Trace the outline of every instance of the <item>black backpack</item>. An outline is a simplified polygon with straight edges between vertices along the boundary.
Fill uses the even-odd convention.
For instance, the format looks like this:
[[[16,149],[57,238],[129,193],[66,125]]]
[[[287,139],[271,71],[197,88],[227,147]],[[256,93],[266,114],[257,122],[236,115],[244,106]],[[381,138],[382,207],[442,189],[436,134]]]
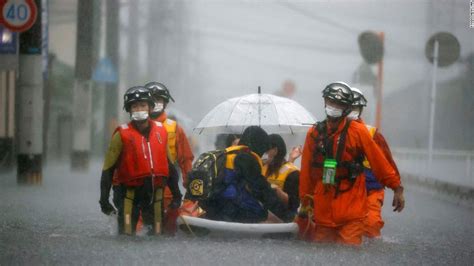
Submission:
[[[226,161],[226,150],[216,150],[207,152],[201,154],[193,165],[192,169],[189,173],[188,171],[186,189],[187,189],[186,198],[193,200],[205,200],[210,198],[221,186],[222,182],[222,178],[220,178],[224,169]]]

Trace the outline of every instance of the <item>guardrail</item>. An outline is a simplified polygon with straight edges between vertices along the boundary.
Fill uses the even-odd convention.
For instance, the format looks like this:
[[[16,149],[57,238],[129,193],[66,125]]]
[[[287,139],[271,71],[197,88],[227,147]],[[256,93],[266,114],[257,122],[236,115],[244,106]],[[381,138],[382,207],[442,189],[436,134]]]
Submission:
[[[393,148],[392,151],[394,157],[401,172],[411,174],[422,178],[438,180],[447,183],[470,188],[474,188],[474,171],[473,167],[474,151],[442,150],[434,150],[431,165],[429,162],[428,149]]]

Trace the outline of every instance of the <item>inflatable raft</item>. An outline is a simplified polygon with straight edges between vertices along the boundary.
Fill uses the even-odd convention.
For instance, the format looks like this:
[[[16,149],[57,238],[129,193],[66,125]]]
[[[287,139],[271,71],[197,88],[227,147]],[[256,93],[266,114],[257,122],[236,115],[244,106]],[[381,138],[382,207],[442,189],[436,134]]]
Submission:
[[[242,223],[218,221],[184,215],[181,215],[178,219],[178,225],[181,230],[187,233],[199,236],[205,235],[220,236],[245,236],[243,237],[254,236],[258,237],[267,236],[269,237],[274,236],[278,236],[295,237],[298,231],[298,227],[296,223]]]

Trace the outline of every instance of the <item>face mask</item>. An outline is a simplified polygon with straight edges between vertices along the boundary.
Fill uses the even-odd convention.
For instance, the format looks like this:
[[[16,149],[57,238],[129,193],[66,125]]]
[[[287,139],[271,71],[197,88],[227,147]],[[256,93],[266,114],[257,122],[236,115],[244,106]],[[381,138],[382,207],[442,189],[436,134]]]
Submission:
[[[162,103],[155,103],[155,108],[154,106],[153,112],[158,113],[162,112],[164,108],[164,104]]]
[[[131,115],[131,120],[136,121],[142,121],[148,119],[149,116],[148,111],[139,111],[137,112],[132,112]]]
[[[350,112],[348,116],[347,114],[347,118],[351,120],[356,120],[358,119],[360,114],[359,111],[351,111],[351,114]]]
[[[261,157],[262,161],[264,161],[268,160],[268,153],[264,153]]]
[[[340,117],[342,116],[343,110],[338,108],[336,108],[328,105],[325,107],[325,111],[327,115],[327,116],[332,117],[336,117],[334,118]]]

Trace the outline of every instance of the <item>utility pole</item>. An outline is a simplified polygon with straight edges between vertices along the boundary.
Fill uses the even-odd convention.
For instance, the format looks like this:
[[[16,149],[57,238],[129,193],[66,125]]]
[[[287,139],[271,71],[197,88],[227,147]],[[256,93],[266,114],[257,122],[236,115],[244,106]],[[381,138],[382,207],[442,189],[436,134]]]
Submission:
[[[376,91],[377,99],[376,108],[375,125],[377,128],[381,128],[382,124],[382,115],[383,93],[383,68],[384,64],[383,57],[382,57],[377,64],[377,72]],[[384,45],[384,32],[380,32],[378,35],[382,44],[382,48]]]
[[[17,46],[18,42],[18,33],[13,32],[0,25],[0,61],[2,62],[0,65],[0,169],[10,170],[13,166],[15,129],[15,89],[16,75],[18,67],[18,50]]]
[[[43,63],[42,67],[43,73],[43,81],[44,87],[43,92],[44,102],[44,106],[43,113],[44,111],[43,136],[43,164],[47,165],[49,156],[48,141],[50,123],[50,111],[51,99],[53,84],[51,77],[53,60],[54,61],[56,56],[49,54],[49,3],[48,5],[49,0],[42,0],[43,5],[41,9],[42,23],[42,53]]]
[[[147,21],[145,30],[146,34],[146,44],[147,50],[146,71],[149,81],[160,81],[159,78],[161,78],[158,74],[162,65],[158,64],[160,61],[159,55],[159,51],[163,42],[162,38],[164,35],[161,31],[163,23],[163,19],[165,15],[162,9],[163,2],[150,1],[148,4],[149,5],[148,12]]]
[[[84,170],[88,169],[90,157],[91,143],[91,131],[92,101],[91,97],[92,93],[92,78],[93,66],[95,66],[97,48],[96,50],[94,46],[94,33],[96,20],[94,21],[94,0],[80,0],[78,4],[77,29],[75,80],[73,99],[73,148],[71,156],[71,168],[74,170]]]
[[[429,137],[428,144],[428,166],[431,166],[433,159],[433,151],[435,132],[435,120],[437,80],[437,71],[438,67],[446,67],[457,61],[459,57],[461,48],[458,39],[450,33],[446,32],[438,32],[431,37],[426,44],[425,50],[425,54],[428,60],[433,64],[432,79],[432,84],[429,101],[430,103]]]
[[[382,113],[383,91],[383,68],[384,46],[384,33],[382,32],[377,33],[372,31],[363,31],[358,37],[359,48],[362,56],[365,62],[370,65],[377,64],[377,74],[376,81],[374,85],[374,93],[376,101],[375,116],[375,125],[377,128],[381,128]]]
[[[144,85],[140,83],[141,68],[139,60],[140,60],[139,55],[140,55],[139,51],[141,42],[141,37],[142,33],[140,27],[140,18],[139,5],[140,1],[130,1],[129,6],[129,21],[127,29],[127,83],[129,87],[131,86]]]
[[[119,1],[113,0],[107,0],[106,5],[106,55],[111,61],[118,73],[120,73],[119,68],[119,18],[119,11],[120,5]],[[108,143],[114,130],[118,124],[118,111],[119,91],[117,83],[108,83],[105,88],[106,88],[105,115],[105,119],[107,128],[104,130],[105,134],[105,143]]]
[[[156,81],[163,82],[171,91],[175,98],[177,97],[184,96],[182,89],[185,85],[187,70],[189,67],[189,62],[185,61],[189,51],[189,35],[185,35],[185,25],[188,18],[186,4],[180,1],[165,0],[161,1],[150,1],[148,4],[148,13],[145,30],[146,34],[146,45],[147,49],[146,58],[146,73],[149,81]]]
[[[30,29],[20,34],[19,73],[17,91],[18,120],[17,121],[18,150],[17,161],[17,182],[20,184],[41,184],[42,180],[43,131],[43,107],[44,103],[43,94],[42,51],[42,19],[41,14],[42,0],[34,0],[38,11],[36,20]]]

